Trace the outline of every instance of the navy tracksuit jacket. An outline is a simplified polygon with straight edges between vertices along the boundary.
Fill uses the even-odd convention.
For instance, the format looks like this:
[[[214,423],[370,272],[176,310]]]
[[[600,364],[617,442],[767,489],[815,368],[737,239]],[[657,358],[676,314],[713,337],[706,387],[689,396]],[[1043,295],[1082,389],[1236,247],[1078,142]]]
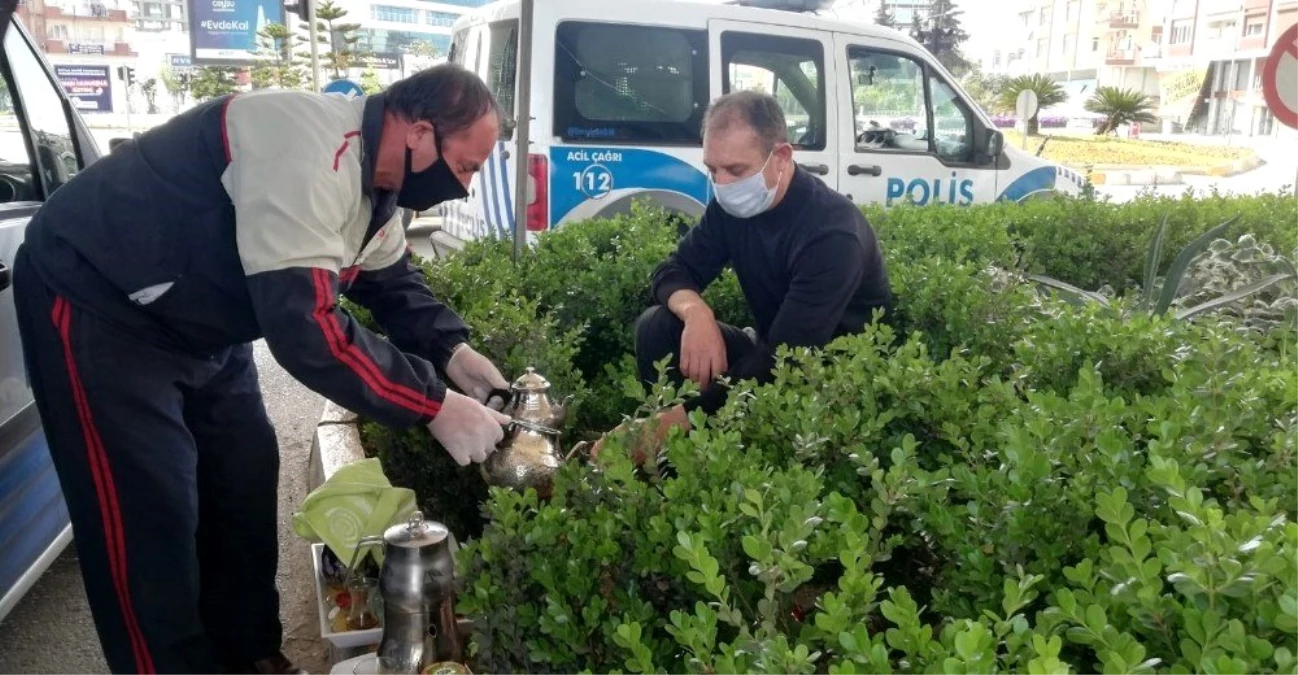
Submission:
[[[429,422],[437,413],[446,388],[437,373],[469,332],[457,315],[435,299],[410,261],[393,195],[372,188],[373,165],[384,113],[382,96],[359,100],[279,91],[237,95],[205,103],[126,144],[87,168],[54,194],[31,222],[14,266],[15,295],[29,374],[71,518],[91,607],[110,668],[116,672],[209,672],[240,667],[278,652],[282,635],[275,586],[278,449],[259,391],[249,342],[264,337],[278,362],[304,384],[350,410],[397,427]],[[391,338],[385,341],[363,328],[337,306],[339,291],[369,309]]]

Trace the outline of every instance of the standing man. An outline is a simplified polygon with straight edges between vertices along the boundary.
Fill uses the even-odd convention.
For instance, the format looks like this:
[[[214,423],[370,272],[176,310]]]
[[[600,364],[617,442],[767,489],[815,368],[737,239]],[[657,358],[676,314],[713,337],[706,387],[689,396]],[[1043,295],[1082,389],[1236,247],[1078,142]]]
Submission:
[[[482,405],[491,389],[509,385],[492,363],[466,345],[468,330],[457,314],[434,298],[409,256],[397,207],[420,210],[467,195],[466,185],[496,144],[500,111],[486,86],[471,72],[445,64],[395,83],[384,93],[356,101],[304,92],[276,91],[229,96],[206,103],[116,149],[58,190],[32,221],[15,263],[15,296],[30,379],[72,521],[85,584],[104,653],[113,672],[295,672],[281,652],[282,631],[276,587],[278,447],[259,389],[250,342],[263,337],[280,365],[306,386],[354,412],[395,427],[424,424],[460,465],[483,461],[502,438],[506,417]],[[340,292],[371,311],[391,340],[375,336],[338,307]]]
[[[678,385],[686,378],[700,385],[701,395],[658,415],[656,430],[658,442],[673,428],[689,429],[688,413],[697,408],[710,415],[723,405],[727,391],[716,378],[768,380],[778,346],[823,347],[837,336],[862,331],[877,309],[890,309],[892,297],[881,250],[874,233],[858,208],[849,200],[795,165],[782,109],[773,96],[744,90],[714,100],[704,119],[704,163],[712,180],[714,197],[699,223],[686,234],[673,254],[655,270],[652,288],[657,304],[643,313],[636,326],[635,347],[640,378],[650,385],[658,380],[654,363],[671,354],[670,375]],[[728,264],[733,266],[756,324],[756,334],[718,322],[700,295]]]

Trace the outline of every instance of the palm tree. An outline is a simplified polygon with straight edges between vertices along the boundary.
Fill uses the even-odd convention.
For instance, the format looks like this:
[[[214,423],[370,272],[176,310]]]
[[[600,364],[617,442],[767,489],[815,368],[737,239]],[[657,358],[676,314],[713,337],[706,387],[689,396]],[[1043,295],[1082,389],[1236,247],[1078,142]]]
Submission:
[[[1156,123],[1157,119],[1153,113],[1153,102],[1148,96],[1136,90],[1107,86],[1098,87],[1093,96],[1085,103],[1084,108],[1089,112],[1105,115],[1106,119],[1095,132],[1098,135],[1108,134],[1124,124],[1135,122],[1150,124]]]
[[[1005,82],[997,99],[997,112],[1006,113],[1015,113],[1017,98],[1022,91],[1029,90],[1035,92],[1038,100],[1038,110],[1027,122],[1027,134],[1031,136],[1038,135],[1039,127],[1038,119],[1040,110],[1065,102],[1068,96],[1062,87],[1049,76],[1042,74],[1016,76]]]

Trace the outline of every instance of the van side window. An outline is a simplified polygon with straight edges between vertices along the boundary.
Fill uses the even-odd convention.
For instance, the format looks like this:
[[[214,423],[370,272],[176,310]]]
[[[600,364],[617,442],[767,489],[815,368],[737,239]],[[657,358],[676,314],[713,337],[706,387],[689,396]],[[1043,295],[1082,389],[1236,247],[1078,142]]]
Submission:
[[[516,108],[515,102],[517,71],[518,21],[506,21],[490,25],[488,36],[489,41],[487,66],[488,74],[487,81],[493,95],[501,107],[506,118],[501,125],[500,136],[502,140],[510,140],[514,136]]]
[[[855,127],[855,147],[858,152],[893,152],[934,154],[945,161],[955,163],[967,162],[971,160],[973,116],[951,87],[918,60],[899,54],[854,47],[849,49],[849,71]]]
[[[826,120],[824,58],[822,43],[812,40],[726,31],[721,36],[724,88],[726,93],[744,90],[755,90],[772,94],[779,101],[788,125],[788,141],[798,149],[823,150],[826,143]]]
[[[22,145],[21,135],[15,134],[13,143],[6,142],[0,150],[0,158],[6,160],[0,171],[0,199],[14,200],[7,192],[26,190],[25,199],[40,200],[49,195],[77,173],[80,165],[74,144],[72,127],[59,90],[35,52],[18,30],[7,30],[3,46],[11,80],[6,82],[11,114],[16,111],[28,129],[35,152],[35,163],[17,151]],[[31,177],[33,163],[39,172],[39,185]],[[9,162],[26,162],[21,168]]]
[[[27,201],[42,201],[33,179],[32,167],[33,163],[16,110],[17,98],[14,94],[11,83],[6,79],[0,93],[0,137],[0,187],[0,203]]]
[[[554,135],[568,141],[633,142],[679,145],[700,145],[701,119],[708,100],[707,32],[639,25],[563,22],[556,29],[554,100]]]

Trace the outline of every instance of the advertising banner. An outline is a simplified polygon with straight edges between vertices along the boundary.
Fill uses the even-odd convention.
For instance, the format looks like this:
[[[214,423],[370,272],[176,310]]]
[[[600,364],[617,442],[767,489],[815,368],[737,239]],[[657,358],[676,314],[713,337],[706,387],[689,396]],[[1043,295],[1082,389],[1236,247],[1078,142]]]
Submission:
[[[1160,100],[1159,117],[1183,121],[1189,118],[1196,105],[1198,97],[1208,72],[1208,67],[1195,67],[1159,73]]]
[[[372,53],[363,54],[359,56],[359,64],[363,67],[372,68],[378,70],[396,70],[400,69],[400,54],[395,52],[376,52]]]
[[[190,31],[193,62],[197,64],[246,64],[265,58],[258,54],[260,47],[258,33],[271,23],[284,24],[283,0],[189,0]]]
[[[113,111],[112,98],[112,91],[109,65],[54,65],[56,77],[67,93],[78,110],[82,112],[102,112],[109,113]]]
[[[193,65],[191,56],[188,54],[169,54],[169,63],[171,68],[178,71],[190,69]]]

